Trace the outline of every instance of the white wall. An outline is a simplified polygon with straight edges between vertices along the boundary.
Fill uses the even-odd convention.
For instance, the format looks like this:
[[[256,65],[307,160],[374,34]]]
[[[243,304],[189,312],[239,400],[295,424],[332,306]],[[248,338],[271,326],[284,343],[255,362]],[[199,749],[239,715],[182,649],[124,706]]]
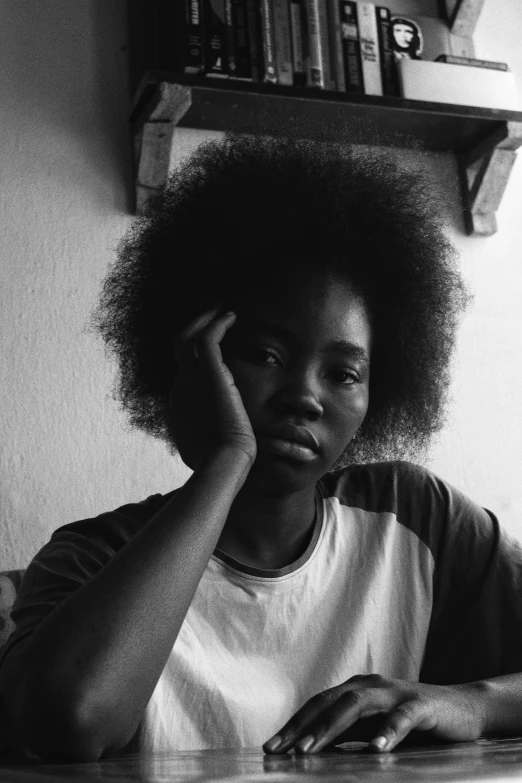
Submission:
[[[126,125],[125,0],[44,0],[22,3],[0,0],[0,351],[0,483],[0,570],[23,566],[58,526],[179,485],[188,473],[163,445],[126,428],[124,418],[111,398],[112,371],[98,342],[84,330],[116,243],[129,224],[130,160]],[[432,466],[436,471],[495,512],[510,531],[522,539],[522,307],[522,212],[522,165],[518,162],[498,216],[499,234],[487,240],[463,237],[455,166],[451,156],[410,153],[405,158],[414,165],[428,168],[449,196],[448,229],[461,254],[462,269],[477,297],[461,331],[450,423],[433,450]],[[478,55],[507,60],[522,77],[522,51],[518,44],[522,26],[522,6],[514,0],[488,0],[476,38]],[[172,165],[202,137],[185,130],[177,133],[181,144]]]
[[[0,268],[1,413],[0,422],[0,569],[24,565],[55,527],[170,488],[181,482],[182,474],[163,446],[144,436],[125,431],[125,420],[110,397],[112,376],[101,346],[85,327],[115,245],[129,223],[130,160],[126,118],[127,107],[125,3],[121,0],[41,0],[21,3],[5,0],[0,3],[0,178],[1,263]]]

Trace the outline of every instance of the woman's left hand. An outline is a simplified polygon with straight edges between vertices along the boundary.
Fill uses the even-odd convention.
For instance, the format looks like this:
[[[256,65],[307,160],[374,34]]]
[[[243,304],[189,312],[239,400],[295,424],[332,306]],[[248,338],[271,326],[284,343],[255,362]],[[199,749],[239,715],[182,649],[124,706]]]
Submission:
[[[451,742],[476,740],[483,732],[485,724],[485,712],[478,683],[448,686],[430,685],[387,678],[374,674],[354,676],[340,685],[320,693],[309,700],[263,747],[265,753],[282,753],[294,748],[297,753],[316,753],[328,746],[358,739],[368,741],[370,748],[379,751],[390,751],[412,731],[426,731],[432,736]],[[373,727],[368,736],[368,725]]]

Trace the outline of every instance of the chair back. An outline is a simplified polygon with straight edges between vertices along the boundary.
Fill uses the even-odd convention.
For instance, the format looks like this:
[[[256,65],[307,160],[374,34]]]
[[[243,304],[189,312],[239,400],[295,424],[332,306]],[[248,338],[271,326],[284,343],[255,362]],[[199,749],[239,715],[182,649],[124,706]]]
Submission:
[[[21,583],[24,570],[13,570],[9,571],[0,572],[0,648],[4,645],[11,634],[15,630],[15,625],[11,618],[11,609],[15,601]]]

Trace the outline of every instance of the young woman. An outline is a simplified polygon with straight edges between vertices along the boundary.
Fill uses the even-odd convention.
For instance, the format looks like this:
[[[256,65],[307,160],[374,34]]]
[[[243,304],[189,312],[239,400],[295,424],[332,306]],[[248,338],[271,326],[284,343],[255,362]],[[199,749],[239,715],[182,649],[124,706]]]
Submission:
[[[132,749],[155,750],[263,746],[265,752],[317,752],[350,739],[365,738],[374,751],[389,751],[414,731],[446,741],[474,740],[482,734],[522,732],[522,552],[501,530],[494,516],[415,463],[441,425],[457,320],[467,297],[423,181],[384,159],[318,143],[242,137],[202,145],[134,223],[107,278],[94,322],[119,361],[119,396],[133,424],[166,441],[194,472],[183,487],[59,529],[28,568],[13,616],[17,627],[2,654],[0,692],[13,746],[31,755],[91,760]]]

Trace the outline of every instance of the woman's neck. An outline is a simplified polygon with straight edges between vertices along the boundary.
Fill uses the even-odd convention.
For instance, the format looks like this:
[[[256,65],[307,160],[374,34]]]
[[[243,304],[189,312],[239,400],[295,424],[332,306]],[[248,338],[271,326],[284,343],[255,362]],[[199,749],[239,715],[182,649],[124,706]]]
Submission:
[[[216,547],[236,560],[248,566],[264,569],[280,569],[296,561],[304,552],[310,541],[313,532],[315,517],[315,487],[283,495],[267,495],[258,490],[243,487],[233,503],[226,523]]]

